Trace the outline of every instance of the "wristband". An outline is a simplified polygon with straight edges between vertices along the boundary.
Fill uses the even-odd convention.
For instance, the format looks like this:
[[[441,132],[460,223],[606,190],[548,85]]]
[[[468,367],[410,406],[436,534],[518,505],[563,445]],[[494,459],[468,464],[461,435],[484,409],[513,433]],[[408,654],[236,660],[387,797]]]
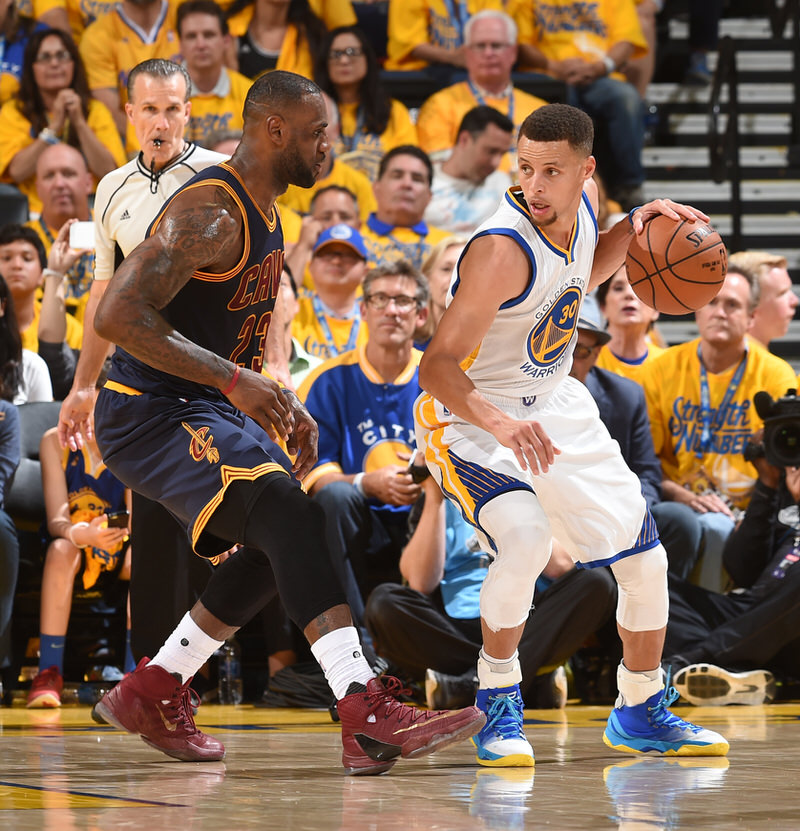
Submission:
[[[601,58],[606,70],[606,74],[609,75],[614,72],[618,68],[613,58],[608,55],[606,55]]]
[[[65,274],[50,268],[46,268],[42,270],[42,276],[45,278],[50,277],[54,277],[61,281],[64,278]]]
[[[352,482],[353,486],[362,496],[366,496],[366,494],[363,485],[363,481],[365,474],[364,472],[358,472],[354,477]]]
[[[236,365],[233,375],[229,384],[225,389],[221,391],[223,395],[228,396],[232,392],[236,385],[239,379],[241,371],[239,365]]]
[[[633,208],[629,211],[628,215],[628,219],[631,225],[632,227],[633,225],[633,216],[636,211],[640,209],[641,209],[642,205]]]
[[[36,137],[49,145],[54,145],[60,143],[60,140],[56,133],[48,127],[44,127]]]
[[[76,542],[74,538],[74,533],[76,529],[81,528],[89,528],[89,522],[79,522],[70,526],[70,528],[67,534],[67,537],[72,544],[78,548],[82,548],[86,545],[82,545]]]

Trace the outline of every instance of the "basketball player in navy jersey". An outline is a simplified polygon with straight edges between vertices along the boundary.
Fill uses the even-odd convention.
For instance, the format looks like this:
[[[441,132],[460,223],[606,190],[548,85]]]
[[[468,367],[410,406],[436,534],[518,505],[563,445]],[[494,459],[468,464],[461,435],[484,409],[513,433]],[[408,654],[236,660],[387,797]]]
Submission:
[[[94,317],[98,334],[118,344],[107,385],[100,393],[95,413],[96,436],[107,465],[124,483],[165,505],[186,527],[195,552],[211,558],[241,541],[244,547],[219,566],[204,592],[152,661],[145,660],[97,704],[98,715],[173,757],[193,761],[223,759],[224,745],[195,727],[189,702],[191,677],[217,648],[279,591],[289,615],[304,632],[339,703],[345,770],[353,775],[386,772],[399,756],[417,757],[476,733],[486,720],[475,708],[430,714],[399,703],[392,694],[400,682],[376,680],[362,653],[358,637],[325,549],[324,516],[284,467],[286,460],[268,438],[285,440],[298,480],[308,472],[316,460],[317,427],[295,395],[261,374],[265,340],[282,273],[283,238],[274,200],[290,183],[311,187],[328,152],[325,103],[317,86],[299,75],[275,71],[255,81],[245,102],[243,140],[231,160],[201,172],[172,197],[150,228],[150,236],[124,260],[106,291]]]

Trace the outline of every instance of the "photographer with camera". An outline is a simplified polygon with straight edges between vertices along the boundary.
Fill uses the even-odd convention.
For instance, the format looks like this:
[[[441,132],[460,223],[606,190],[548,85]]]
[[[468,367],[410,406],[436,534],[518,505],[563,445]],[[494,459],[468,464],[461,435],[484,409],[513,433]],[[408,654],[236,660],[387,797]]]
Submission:
[[[800,508],[800,400],[793,389],[775,403],[767,392],[758,392],[753,400],[765,426],[745,449],[744,457],[754,464],[759,475],[743,519],[726,542],[723,564],[739,589],[724,596],[675,579],[670,579],[670,615],[664,652],[676,670],[674,684],[683,697],[695,705],[760,704],[773,700],[775,689],[775,675],[800,679],[800,566]]]
[[[757,475],[756,469],[742,457],[747,440],[762,426],[752,402],[753,394],[762,389],[777,397],[796,384],[796,375],[787,362],[748,342],[757,296],[752,274],[729,270],[718,294],[695,314],[700,337],[668,349],[645,364],[643,381],[655,451],[663,469],[662,498],[682,503],[692,508],[702,529],[702,559],[698,584],[715,592],[723,589],[722,551],[738,517],[746,510]]]

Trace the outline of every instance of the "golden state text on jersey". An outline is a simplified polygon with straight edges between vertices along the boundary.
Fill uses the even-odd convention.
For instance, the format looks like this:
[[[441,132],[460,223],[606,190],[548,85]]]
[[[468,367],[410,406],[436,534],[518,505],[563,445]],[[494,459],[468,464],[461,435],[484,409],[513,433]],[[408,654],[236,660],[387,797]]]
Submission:
[[[479,227],[467,247],[478,237],[490,235],[508,236],[521,248],[528,260],[530,270],[527,285],[521,294],[502,304],[483,340],[463,363],[462,367],[481,393],[517,398],[542,394],[552,389],[569,373],[577,323],[585,291],[589,280],[598,234],[597,220],[584,192],[567,248],[562,248],[549,239],[545,231],[534,224],[519,187],[509,189],[495,214]],[[459,272],[466,248],[455,270],[449,293],[448,303],[457,290],[460,279]],[[502,279],[502,275],[491,274],[486,279]]]

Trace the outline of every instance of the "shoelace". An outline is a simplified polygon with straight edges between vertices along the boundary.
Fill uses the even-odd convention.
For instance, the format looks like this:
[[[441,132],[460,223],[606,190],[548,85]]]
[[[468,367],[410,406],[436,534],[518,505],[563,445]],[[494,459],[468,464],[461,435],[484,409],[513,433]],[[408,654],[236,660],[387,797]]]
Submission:
[[[400,680],[391,676],[383,676],[379,679],[385,688],[381,691],[365,693],[365,698],[369,702],[370,710],[376,709],[382,705],[386,706],[385,719],[397,711],[397,719],[401,721],[408,718],[412,723],[435,716],[435,712],[421,710],[398,701],[396,696],[411,694],[411,690],[405,688]]]
[[[175,722],[178,727],[184,732],[190,734],[198,732],[192,714],[191,695],[198,695],[188,687],[176,687],[173,696],[167,704],[162,705],[166,717],[171,721]]]
[[[660,699],[656,705],[648,708],[651,724],[656,727],[667,728],[689,729],[693,732],[699,732],[701,728],[682,719],[668,709],[680,696],[677,690],[670,684],[672,668],[668,667],[665,686]]]
[[[517,738],[520,734],[520,720],[519,706],[516,696],[502,695],[494,698],[488,709],[488,723],[494,731],[504,739]]]

